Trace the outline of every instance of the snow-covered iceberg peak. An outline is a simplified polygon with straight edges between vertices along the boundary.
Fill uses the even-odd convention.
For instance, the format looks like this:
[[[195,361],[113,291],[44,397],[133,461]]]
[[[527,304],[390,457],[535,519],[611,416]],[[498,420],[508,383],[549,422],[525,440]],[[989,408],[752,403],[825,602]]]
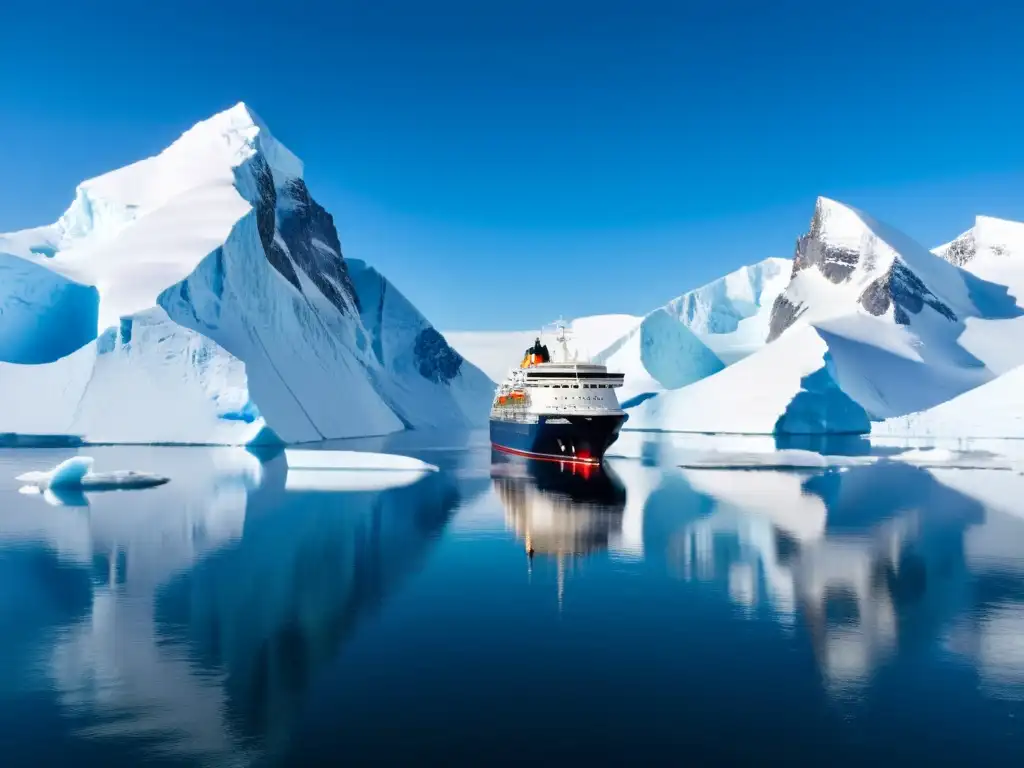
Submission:
[[[150,308],[167,286],[185,279],[226,238],[234,224],[259,203],[267,182],[259,177],[267,175],[275,188],[301,182],[303,164],[271,135],[265,125],[246,105],[241,103],[195,125],[159,154],[79,184],[72,204],[54,226],[47,228],[43,249],[22,238],[12,238],[13,248],[6,248],[0,238],[0,253],[7,252],[44,266],[69,280],[94,287],[99,291],[98,331],[116,325],[119,318]],[[184,219],[190,226],[179,226]]]
[[[233,170],[260,152],[279,179],[300,178],[303,172],[302,163],[276,140],[256,114],[242,102],[233,107],[196,124],[158,155],[84,182],[77,188],[75,201],[56,224],[65,240],[110,232],[196,188],[221,185],[232,186],[235,180]]]
[[[373,339],[361,320],[361,305],[331,215],[313,198],[302,177],[303,165],[246,105],[240,104],[194,126],[160,154],[80,184],[70,209],[53,225],[0,236],[0,277],[13,275],[16,280],[0,281],[0,313],[9,310],[20,320],[0,327],[0,362],[21,364],[0,372],[0,432],[66,433],[109,442],[248,442],[272,433],[287,442],[375,434],[444,421],[462,424],[486,411],[492,387],[455,353],[451,364],[465,375],[433,380],[434,391],[409,387],[372,349],[375,338],[415,344],[399,330],[410,322],[429,337],[430,324],[406,302],[397,308]],[[59,400],[49,411],[22,407],[40,391]],[[456,398],[459,408],[430,407],[432,395]]]
[[[818,198],[808,233],[798,238],[790,283],[774,304],[770,324],[769,340],[776,338],[800,319],[812,323],[832,317],[858,312],[877,317],[886,317],[901,325],[910,325],[912,317],[927,308],[951,322],[957,322],[958,310],[970,305],[967,289],[959,272],[899,231],[850,206],[823,197]]]

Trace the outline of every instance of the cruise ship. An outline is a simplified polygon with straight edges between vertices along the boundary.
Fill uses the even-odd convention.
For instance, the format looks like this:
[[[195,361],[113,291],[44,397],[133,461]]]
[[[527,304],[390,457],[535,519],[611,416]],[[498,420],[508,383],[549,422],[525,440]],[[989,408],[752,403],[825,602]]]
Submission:
[[[623,385],[624,373],[610,373],[604,365],[580,362],[569,352],[567,328],[559,323],[555,330],[556,351],[560,352],[561,360],[554,360],[539,335],[533,346],[527,350],[519,367],[512,370],[496,391],[490,414],[490,439],[493,449],[530,458],[591,464],[600,463],[607,449],[614,443],[627,416],[619,404],[615,390]]]

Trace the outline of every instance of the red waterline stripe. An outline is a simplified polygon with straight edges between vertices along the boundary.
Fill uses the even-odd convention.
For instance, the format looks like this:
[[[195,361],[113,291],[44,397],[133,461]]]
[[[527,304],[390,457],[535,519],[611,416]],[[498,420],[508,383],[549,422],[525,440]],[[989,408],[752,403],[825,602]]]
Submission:
[[[600,463],[600,459],[593,459],[569,458],[562,456],[529,452],[510,448],[492,442],[492,448],[502,452],[534,459],[563,463],[590,465],[596,465]]]

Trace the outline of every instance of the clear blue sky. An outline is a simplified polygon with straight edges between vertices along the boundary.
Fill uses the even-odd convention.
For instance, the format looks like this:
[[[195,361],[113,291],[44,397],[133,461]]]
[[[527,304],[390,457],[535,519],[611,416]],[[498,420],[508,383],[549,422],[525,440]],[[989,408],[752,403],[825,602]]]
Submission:
[[[305,161],[311,192],[335,215],[346,255],[368,260],[387,274],[441,329],[528,328],[563,315],[647,311],[694,286],[768,255],[790,256],[820,194],[844,200],[890,222],[931,247],[969,227],[976,212],[1024,220],[1024,56],[1020,40],[1024,11],[1007,2],[874,2],[619,2],[560,0],[368,0],[364,2],[107,2],[7,0],[0,14],[0,232],[53,221],[68,205],[76,182],[157,152],[194,122],[243,100]]]

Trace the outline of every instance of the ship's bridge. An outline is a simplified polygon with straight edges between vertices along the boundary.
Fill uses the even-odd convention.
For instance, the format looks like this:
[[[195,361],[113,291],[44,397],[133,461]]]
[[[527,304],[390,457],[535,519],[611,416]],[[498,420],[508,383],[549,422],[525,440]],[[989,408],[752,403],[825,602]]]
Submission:
[[[610,373],[605,366],[597,364],[568,362],[569,363],[542,363],[531,366],[522,370],[522,380],[524,385],[528,387],[584,388],[609,388],[622,387],[624,380],[624,373]]]

